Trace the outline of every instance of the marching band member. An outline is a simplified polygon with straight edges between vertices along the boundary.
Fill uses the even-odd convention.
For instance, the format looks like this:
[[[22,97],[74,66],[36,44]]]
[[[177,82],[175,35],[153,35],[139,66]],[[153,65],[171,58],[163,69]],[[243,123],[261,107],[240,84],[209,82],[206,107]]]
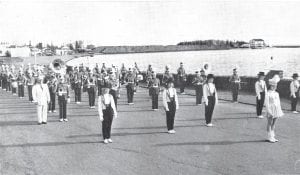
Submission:
[[[126,70],[125,66],[123,62],[120,70],[121,74],[121,83],[124,84],[125,83],[125,79],[127,72],[127,68]]]
[[[99,67],[97,62],[95,66],[93,69],[93,73],[96,74],[100,72]]]
[[[95,80],[93,76],[89,76],[88,81],[87,91],[88,91],[89,104],[90,108],[95,108],[95,104],[96,92],[96,87]]]
[[[186,85],[187,77],[185,70],[183,66],[183,64],[181,61],[180,66],[177,71],[177,77],[180,88],[180,94],[185,94],[184,91]]]
[[[138,77],[138,76],[140,73],[140,69],[139,69],[137,64],[135,61],[134,65],[135,63],[133,70],[136,75],[136,77]],[[139,83],[137,82],[139,82],[138,79],[136,79],[136,85],[135,92],[136,94]]]
[[[67,83],[65,81],[63,76],[59,77],[59,82],[57,86],[57,93],[56,91],[58,98],[59,110],[59,114],[60,120],[58,121],[62,122],[64,121],[66,122],[68,121],[67,116],[67,101],[68,103],[70,102],[69,87]]]
[[[207,80],[203,87],[203,94],[205,105],[205,114],[206,126],[211,127],[213,126],[212,121],[212,117],[215,105],[218,104],[218,97],[216,88],[214,82],[214,75],[212,74],[208,74],[207,76]]]
[[[51,75],[51,77],[49,81],[48,80],[48,85],[50,97],[50,103],[49,101],[48,111],[49,113],[53,112],[54,113],[56,112],[55,108],[56,104],[56,100],[57,84],[57,80],[55,76],[56,75]]]
[[[146,80],[148,80],[152,79],[153,76],[152,75],[153,69],[151,64],[149,64],[146,72]]]
[[[6,73],[7,71],[6,78],[6,90],[7,92],[11,92],[11,76],[12,78],[10,68],[7,64],[6,66]]]
[[[237,74],[237,70],[235,67],[233,70],[233,75],[229,78],[230,86],[232,93],[232,101],[235,103],[239,102],[238,101],[238,96],[239,90],[241,86],[240,85],[240,80],[241,82],[239,75]]]
[[[258,118],[262,119],[263,118],[264,118],[262,114],[263,106],[264,106],[265,96],[267,89],[266,84],[264,80],[265,76],[265,73],[263,72],[259,72],[258,77],[258,79],[256,83],[255,82],[256,99],[256,110]]]
[[[88,82],[88,75],[86,71],[85,70],[82,77],[83,91],[83,92],[87,92]]]
[[[47,84],[42,83],[42,77],[38,77],[35,84],[32,89],[33,102],[37,105],[38,125],[47,123],[47,106],[50,101],[50,97],[49,90]]]
[[[108,84],[108,88],[109,86],[110,91],[109,93],[113,96],[116,108],[117,110],[117,103],[118,91],[120,87],[119,86],[119,81],[116,77],[115,74],[116,73],[112,70],[109,75]]]
[[[280,99],[278,92],[276,92],[277,84],[278,82],[279,81],[274,78],[269,80],[269,85],[268,90],[266,93],[265,106],[266,104],[267,118],[268,119],[267,123],[268,141],[272,143],[278,142],[278,141],[275,137],[275,124],[278,118],[282,117],[284,115],[281,108]]]
[[[7,84],[7,73],[4,65],[2,65],[2,90],[6,90]]]
[[[17,92],[18,84],[16,75],[12,72],[10,75],[10,78],[9,76],[11,83],[12,93],[13,95],[17,95]]]
[[[196,93],[195,91],[196,97],[196,105],[198,105],[202,104],[203,92],[203,84],[204,84],[206,80],[206,76],[204,75],[204,71],[202,68],[200,71],[196,71],[196,75],[192,83],[194,85],[195,89]]]
[[[104,72],[108,71],[107,70],[105,63],[102,63],[101,73],[103,71]]]
[[[146,81],[149,93],[150,98],[152,98],[152,97],[151,91],[152,93],[151,89],[151,85],[150,87],[151,84],[150,83],[153,78],[152,71],[153,73],[153,70],[151,64],[150,65],[149,63],[148,68],[146,72]]]
[[[28,71],[27,74],[26,82],[28,90],[28,95],[30,103],[31,102],[33,102],[32,91],[33,86],[35,82],[35,78],[33,77],[33,73],[30,71]]]
[[[173,86],[174,86],[173,82],[171,79],[166,82],[167,83],[167,87],[163,90],[162,96],[163,100],[163,105],[166,112],[166,118],[168,133],[171,134],[175,134],[174,125],[174,123],[176,111],[177,110],[179,109],[179,105],[178,98],[176,90]]]
[[[81,74],[80,73],[76,73],[74,76],[74,86],[75,98],[75,102],[76,104],[80,104],[81,102],[81,90],[83,85],[82,82]]]
[[[133,101],[134,93],[136,78],[135,74],[133,72],[132,68],[130,68],[129,67],[128,72],[125,79],[126,83],[127,94],[128,102],[129,105],[133,105],[134,104]]]
[[[135,82],[134,93],[135,94],[136,94],[138,85],[138,79],[137,81],[138,72],[134,66],[132,69],[134,71],[132,71],[134,75],[136,78],[134,84]]]
[[[292,77],[293,79],[293,80],[290,84],[290,91],[291,95],[290,93],[291,99],[291,111],[295,114],[297,114],[298,113],[296,109],[298,101],[299,95],[299,88],[300,86],[298,78],[300,76],[296,73],[294,73]]]
[[[18,97],[23,98],[24,98],[24,85],[26,81],[24,76],[25,75],[20,72],[18,78],[17,77],[18,87]]]
[[[170,81],[174,82],[174,78],[172,74],[171,75],[169,68],[170,70],[170,66],[168,65],[165,66],[165,71],[163,75],[162,82],[162,83],[166,88],[168,81]]]
[[[103,93],[98,99],[98,111],[100,120],[102,123],[102,133],[104,141],[105,144],[110,143],[112,143],[111,134],[111,129],[113,118],[117,118],[117,112],[115,107],[113,95],[109,94],[109,88],[105,88],[103,89]]]
[[[156,77],[156,73],[154,72],[152,72],[152,75],[153,77],[150,82],[150,87],[152,99],[152,108],[154,111],[158,110],[158,98],[160,91],[160,80]]]
[[[136,62],[133,64],[135,64],[134,68],[136,69],[137,73],[140,73],[140,70]]]
[[[104,87],[104,72],[101,72],[97,74],[97,84],[98,92],[98,96],[101,96],[102,92],[102,88]]]

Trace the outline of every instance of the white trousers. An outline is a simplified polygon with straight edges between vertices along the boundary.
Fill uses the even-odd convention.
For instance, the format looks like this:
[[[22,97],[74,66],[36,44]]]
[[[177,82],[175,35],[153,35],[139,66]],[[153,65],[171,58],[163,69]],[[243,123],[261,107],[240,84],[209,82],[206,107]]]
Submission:
[[[48,105],[37,105],[37,109],[38,121],[39,123],[46,122],[47,122],[47,109]]]

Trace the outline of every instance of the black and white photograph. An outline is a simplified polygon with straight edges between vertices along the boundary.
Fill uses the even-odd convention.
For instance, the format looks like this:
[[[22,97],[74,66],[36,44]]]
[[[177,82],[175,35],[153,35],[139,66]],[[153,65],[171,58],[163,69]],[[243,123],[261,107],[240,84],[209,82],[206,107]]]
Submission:
[[[0,175],[295,175],[300,174],[300,76],[300,0],[0,0]]]

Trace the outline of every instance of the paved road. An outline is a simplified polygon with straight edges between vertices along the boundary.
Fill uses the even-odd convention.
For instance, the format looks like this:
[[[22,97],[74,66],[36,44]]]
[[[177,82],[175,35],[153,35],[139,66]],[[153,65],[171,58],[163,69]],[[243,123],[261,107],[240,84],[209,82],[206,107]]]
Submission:
[[[180,108],[176,117],[175,128],[177,132],[174,136],[166,133],[165,114],[162,109],[156,112],[151,111],[151,103],[146,95],[146,89],[140,89],[135,97],[135,105],[129,107],[126,102],[124,89],[119,103],[119,118],[114,121],[112,130],[114,143],[107,145],[101,144],[101,124],[98,119],[96,109],[89,109],[87,103],[87,95],[84,94],[83,103],[77,105],[72,102],[68,107],[69,122],[65,123],[58,122],[58,114],[49,114],[49,121],[47,125],[37,125],[34,105],[27,102],[27,98],[21,99],[1,90],[0,91],[0,174],[14,174],[38,175],[59,174],[85,175],[89,174],[104,175],[110,174],[115,175],[124,174],[137,175],[144,174],[148,175],[169,174],[203,174],[207,175],[224,174],[230,175],[235,174],[262,174],[266,175],[281,174],[300,174],[300,115],[294,115],[287,113],[284,118],[280,119],[277,126],[277,136],[280,142],[273,144],[265,142],[266,134],[266,119],[255,119],[255,107],[251,105],[239,104],[233,104],[227,101],[221,101],[216,109],[213,122],[216,126],[208,129],[204,124],[204,106],[194,106],[195,97],[188,95],[180,95]]]

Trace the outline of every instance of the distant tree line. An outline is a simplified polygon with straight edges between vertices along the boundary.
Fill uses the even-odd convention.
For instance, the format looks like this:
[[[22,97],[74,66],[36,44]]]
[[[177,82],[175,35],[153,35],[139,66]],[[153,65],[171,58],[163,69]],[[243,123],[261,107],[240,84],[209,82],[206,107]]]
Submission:
[[[182,46],[196,45],[205,46],[210,46],[208,47],[214,46],[229,47],[236,48],[234,47],[239,47],[244,44],[247,44],[247,42],[243,41],[238,41],[222,40],[197,40],[193,41],[186,41],[178,43],[177,45]]]
[[[78,53],[84,52],[83,43],[83,41],[81,40],[76,40],[74,44],[70,43],[65,45],[69,48],[69,49]],[[53,52],[55,52],[55,50],[59,48],[58,46],[54,46],[51,42],[51,46],[50,44],[45,45],[47,46],[45,47]],[[41,43],[36,44],[36,46],[35,47],[41,50],[44,48],[45,48],[43,44],[44,43],[39,42]],[[93,45],[89,45],[89,47],[95,48],[95,46]]]

